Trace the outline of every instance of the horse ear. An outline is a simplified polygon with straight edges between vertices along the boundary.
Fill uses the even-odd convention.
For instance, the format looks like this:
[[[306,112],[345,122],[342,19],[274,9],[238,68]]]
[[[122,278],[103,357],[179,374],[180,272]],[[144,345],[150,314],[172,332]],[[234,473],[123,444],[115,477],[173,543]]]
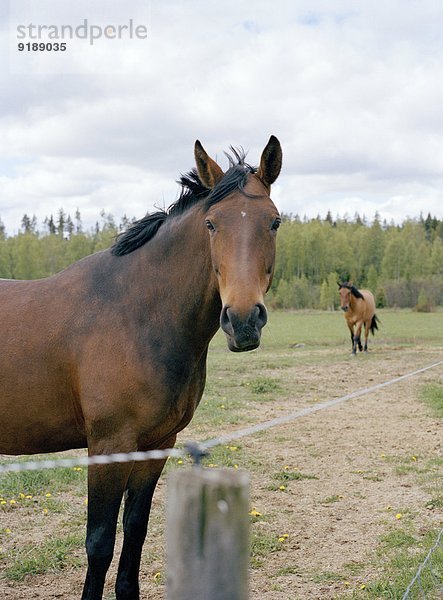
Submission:
[[[257,174],[260,179],[265,185],[266,187],[270,188],[271,184],[276,180],[280,172],[282,164],[282,149],[279,140],[272,134],[262,154],[259,168]]]
[[[224,173],[218,164],[207,154],[199,140],[195,142],[194,152],[198,174],[200,181],[206,188],[211,189],[215,186],[218,181],[223,177]]]

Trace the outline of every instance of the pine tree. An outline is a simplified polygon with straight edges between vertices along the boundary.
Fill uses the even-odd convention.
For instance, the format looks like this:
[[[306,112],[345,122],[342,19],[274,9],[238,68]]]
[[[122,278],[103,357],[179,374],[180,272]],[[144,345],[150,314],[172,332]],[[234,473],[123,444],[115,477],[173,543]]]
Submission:
[[[28,233],[35,233],[37,222],[35,215],[31,218],[26,214],[24,214],[22,219],[21,226],[25,234]]]

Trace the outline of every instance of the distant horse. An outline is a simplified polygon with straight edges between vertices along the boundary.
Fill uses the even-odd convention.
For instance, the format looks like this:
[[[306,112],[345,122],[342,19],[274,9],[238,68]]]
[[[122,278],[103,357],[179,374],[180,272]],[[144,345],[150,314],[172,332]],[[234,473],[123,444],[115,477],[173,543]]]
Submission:
[[[378,327],[378,319],[375,313],[375,301],[372,292],[368,290],[359,290],[349,282],[338,284],[340,297],[340,306],[344,313],[345,319],[351,334],[352,346],[352,352],[355,356],[358,345],[359,352],[363,350],[367,352],[368,346],[367,346],[369,331],[374,335]],[[361,342],[361,331],[364,324],[365,330],[365,341],[363,349]]]
[[[246,164],[244,153],[234,150],[226,173],[210,158],[198,140],[195,145],[196,169],[181,178],[182,194],[169,209],[145,216],[119,237],[111,249],[89,256],[50,278],[32,281],[0,281],[0,454],[29,454],[87,447],[90,455],[174,447],[177,433],[189,423],[204,391],[208,344],[221,325],[230,351],[239,352],[257,349],[267,316],[263,298],[270,286],[274,270],[276,233],[282,219],[270,198],[270,187],[281,170],[282,154],[279,141],[272,135],[262,154],[258,169]],[[118,514],[123,495],[126,499],[123,520],[124,536],[115,589],[117,600],[139,599],[139,569],[153,493],[165,460],[92,466],[88,472],[88,515],[86,545],[88,565],[82,600],[101,600],[105,578],[113,555]]]

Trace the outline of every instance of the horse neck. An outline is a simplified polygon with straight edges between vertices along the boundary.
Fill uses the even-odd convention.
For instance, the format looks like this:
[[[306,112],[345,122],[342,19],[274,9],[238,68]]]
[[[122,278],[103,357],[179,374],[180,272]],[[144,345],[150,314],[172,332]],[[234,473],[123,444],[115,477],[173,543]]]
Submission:
[[[196,339],[204,345],[208,343],[218,329],[221,306],[220,298],[215,283],[215,277],[212,267],[209,238],[203,216],[197,208],[191,208],[182,215],[165,222],[152,240],[139,250],[133,267],[138,273],[137,277],[142,286],[138,291],[142,303],[146,302],[164,322],[165,327],[175,327],[181,330],[179,335]]]
[[[355,310],[357,298],[351,293],[349,295],[349,308],[351,312]]]
[[[360,302],[364,302],[364,298],[357,298],[351,291],[350,296],[350,303],[349,301],[350,309],[352,310],[356,310],[358,305],[362,303]]]

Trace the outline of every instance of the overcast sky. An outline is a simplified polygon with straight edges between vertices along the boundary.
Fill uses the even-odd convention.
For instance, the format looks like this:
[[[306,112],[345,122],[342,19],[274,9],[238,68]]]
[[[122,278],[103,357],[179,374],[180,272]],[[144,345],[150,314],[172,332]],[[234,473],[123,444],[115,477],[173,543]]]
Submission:
[[[23,214],[36,215],[38,221],[62,208],[73,216],[78,208],[86,227],[94,225],[102,209],[119,220],[123,215],[139,218],[156,207],[169,206],[178,196],[177,176],[193,167],[193,145],[197,138],[224,169],[228,165],[223,153],[231,144],[248,150],[248,162],[256,164],[271,133],[281,139],[284,155],[283,170],[271,193],[280,211],[311,217],[360,213],[370,221],[377,211],[382,219],[398,221],[428,213],[443,219],[443,3],[439,0],[323,0],[225,1],[195,0],[132,0],[118,1],[0,0],[0,217],[11,234],[19,229]],[[86,21],[88,26],[111,27],[100,39],[66,39],[66,52],[17,51],[18,42],[54,41],[62,26],[78,27]],[[45,25],[41,39],[17,39],[17,26]],[[147,34],[129,39],[129,29],[121,29],[121,39],[111,36],[132,19],[133,26],[145,26]]]

